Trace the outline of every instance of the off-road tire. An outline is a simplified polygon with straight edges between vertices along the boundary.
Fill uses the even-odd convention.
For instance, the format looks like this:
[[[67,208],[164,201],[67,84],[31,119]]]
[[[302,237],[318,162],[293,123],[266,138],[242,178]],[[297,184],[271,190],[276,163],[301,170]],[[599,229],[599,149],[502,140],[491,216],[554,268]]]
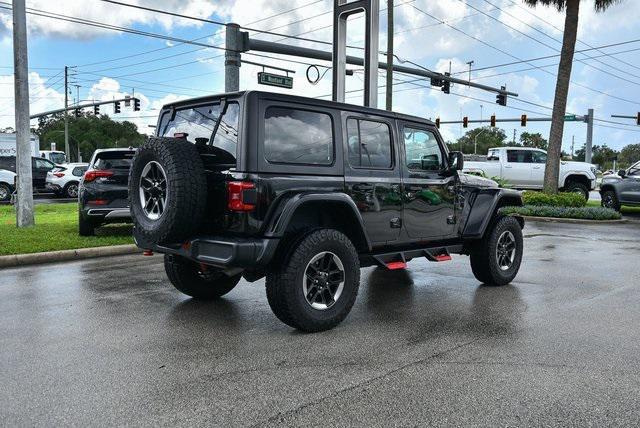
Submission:
[[[165,254],[164,259],[164,264],[166,273],[169,279],[176,289],[196,299],[207,300],[217,299],[231,291],[238,283],[243,275],[239,274],[232,276],[228,276],[212,267],[204,267],[192,261],[179,256],[169,254]]]
[[[473,244],[471,248],[470,255],[471,268],[476,279],[487,285],[496,286],[502,286],[511,282],[517,274],[521,264],[523,249],[523,240],[521,226],[515,218],[508,216],[504,216],[497,219],[486,233],[483,239]],[[506,270],[501,270],[498,264],[496,248],[498,239],[505,231],[510,231],[513,235],[515,239],[516,245],[515,257],[510,267]]]
[[[580,193],[588,202],[589,198],[589,191],[588,187],[584,184],[579,182],[574,181],[570,181],[566,186],[564,191],[574,193]]]
[[[619,212],[621,208],[621,206],[616,194],[614,190],[608,190],[602,193],[601,207],[610,208],[615,210]]]
[[[79,183],[77,182],[71,182],[66,184],[62,191],[58,194],[58,196],[68,198],[76,198],[78,197],[79,187]],[[72,195],[69,193],[72,188],[72,186],[75,186],[75,195]]]
[[[78,219],[79,235],[82,236],[94,236],[95,234],[95,224],[88,220],[84,219],[80,212],[78,214]]]
[[[207,202],[207,185],[204,167],[199,154],[195,146],[184,139],[164,138],[151,138],[138,149],[132,163],[129,178],[129,198],[133,222],[137,232],[142,236],[144,240],[153,243],[167,243],[182,242],[195,234],[203,223]],[[144,213],[140,198],[139,189],[143,168],[151,161],[157,162],[166,172],[168,197],[166,205],[162,214],[158,219],[152,220]]]
[[[351,241],[341,232],[331,229],[320,229],[309,233],[293,245],[282,261],[268,270],[266,277],[266,293],[269,304],[276,317],[289,326],[307,332],[318,332],[333,328],[345,319],[353,306],[357,296],[360,280],[360,266],[357,252]],[[307,301],[304,295],[302,284],[307,266],[313,257],[325,251],[335,254],[340,260],[344,268],[344,287],[341,294],[333,305],[323,310],[314,309]]]
[[[11,187],[3,183],[0,183],[0,195],[2,195],[2,197],[0,197],[0,201],[9,201],[11,198],[12,191]]]

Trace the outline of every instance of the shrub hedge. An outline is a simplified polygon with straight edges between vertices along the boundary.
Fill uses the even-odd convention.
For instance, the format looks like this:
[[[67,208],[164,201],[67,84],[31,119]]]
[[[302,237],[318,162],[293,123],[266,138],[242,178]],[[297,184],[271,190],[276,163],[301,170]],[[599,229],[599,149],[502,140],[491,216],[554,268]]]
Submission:
[[[537,217],[544,217],[567,218],[593,220],[615,220],[621,218],[621,214],[613,209],[600,207],[572,207],[542,206],[526,205],[519,207],[512,206],[502,208],[501,212],[506,215],[519,215]]]
[[[554,194],[547,194],[542,192],[530,191],[524,191],[522,195],[524,205],[555,207],[584,207],[587,202],[583,196],[577,193],[566,192],[562,192]]]

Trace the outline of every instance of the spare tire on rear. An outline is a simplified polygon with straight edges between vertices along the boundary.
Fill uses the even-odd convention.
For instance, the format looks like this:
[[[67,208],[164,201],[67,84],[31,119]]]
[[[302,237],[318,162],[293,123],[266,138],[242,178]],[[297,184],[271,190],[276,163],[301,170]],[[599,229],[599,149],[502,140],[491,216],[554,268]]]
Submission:
[[[129,197],[131,214],[137,233],[148,242],[160,244],[165,243],[180,243],[192,237],[198,230],[203,221],[207,200],[207,188],[205,170],[199,154],[195,146],[184,139],[168,138],[150,138],[137,151],[132,163],[129,176]]]

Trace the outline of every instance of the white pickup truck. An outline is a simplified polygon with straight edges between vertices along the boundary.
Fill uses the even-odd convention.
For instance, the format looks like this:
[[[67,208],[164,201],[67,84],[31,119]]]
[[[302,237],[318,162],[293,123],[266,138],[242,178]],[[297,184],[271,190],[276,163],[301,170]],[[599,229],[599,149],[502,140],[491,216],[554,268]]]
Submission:
[[[472,161],[464,162],[464,172],[472,174],[483,174],[487,177],[499,177],[508,181],[513,188],[520,189],[543,189],[543,183],[547,153],[541,149],[521,147],[502,147],[489,149],[486,161],[476,162]],[[584,162],[561,161],[558,187],[562,190],[581,193],[588,199],[590,190],[594,189],[596,185],[595,166]]]

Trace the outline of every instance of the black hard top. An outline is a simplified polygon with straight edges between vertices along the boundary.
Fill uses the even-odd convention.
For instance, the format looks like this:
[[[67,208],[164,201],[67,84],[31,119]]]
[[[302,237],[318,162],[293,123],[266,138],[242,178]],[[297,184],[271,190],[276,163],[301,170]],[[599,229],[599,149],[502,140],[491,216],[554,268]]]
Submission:
[[[291,102],[340,110],[344,110],[366,114],[390,117],[402,120],[426,123],[430,125],[434,125],[433,121],[420,117],[394,112],[390,112],[385,110],[332,101],[281,93],[276,93],[264,91],[253,91],[243,91],[211,95],[184,100],[179,101],[165,105],[162,109],[177,108],[188,105],[204,103],[208,101],[218,100],[222,97],[233,98],[245,98],[251,96],[255,96],[272,100]]]

